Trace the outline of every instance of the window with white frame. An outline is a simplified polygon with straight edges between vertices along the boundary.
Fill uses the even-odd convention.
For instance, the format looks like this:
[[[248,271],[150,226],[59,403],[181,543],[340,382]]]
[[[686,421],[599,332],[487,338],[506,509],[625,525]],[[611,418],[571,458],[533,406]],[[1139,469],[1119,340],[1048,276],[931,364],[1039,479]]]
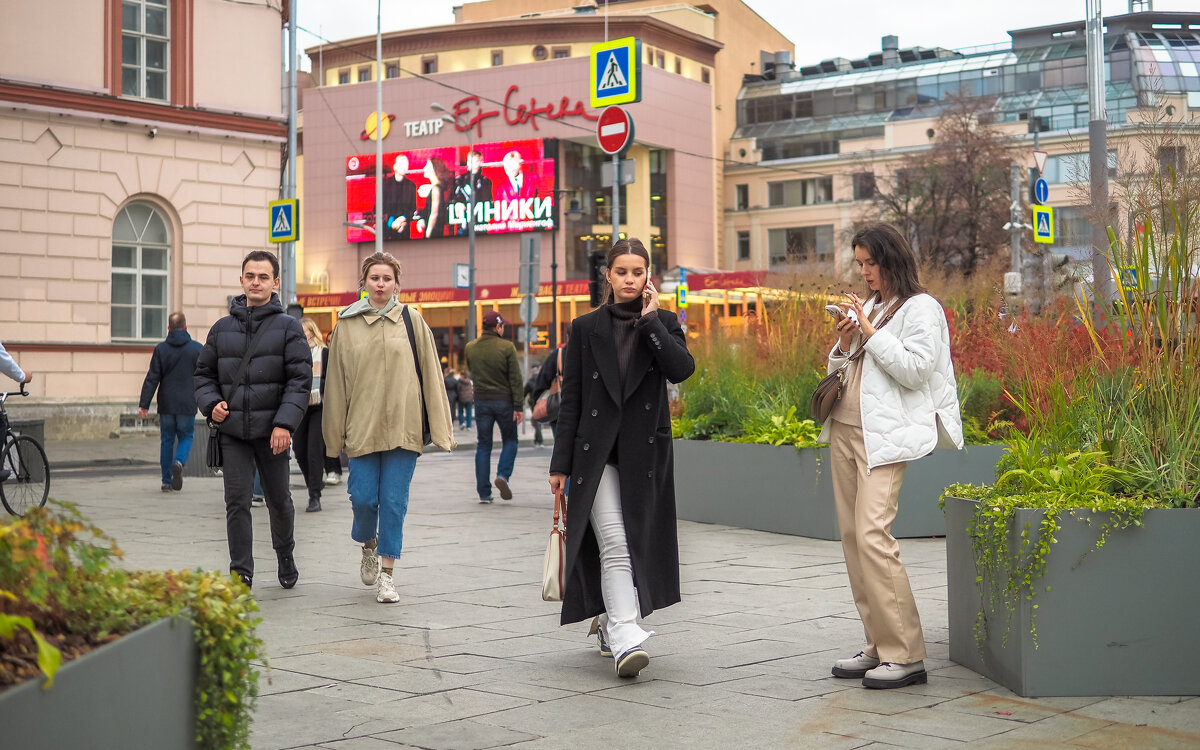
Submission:
[[[168,307],[167,297],[170,247],[170,233],[164,215],[149,202],[132,202],[120,211],[114,221],[112,253],[111,333],[112,339],[159,339],[166,334]]]
[[[169,60],[169,27],[168,0],[122,0],[122,95],[126,96],[166,101],[169,96],[168,80]]]

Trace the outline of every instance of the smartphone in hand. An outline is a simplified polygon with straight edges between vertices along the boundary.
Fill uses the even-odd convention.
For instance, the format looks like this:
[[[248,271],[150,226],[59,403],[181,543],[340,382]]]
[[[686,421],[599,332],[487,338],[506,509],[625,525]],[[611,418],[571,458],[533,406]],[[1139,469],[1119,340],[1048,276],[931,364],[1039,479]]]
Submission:
[[[857,315],[853,309],[845,309],[837,305],[830,304],[825,306],[825,310],[835,321],[839,321],[844,318],[847,317],[857,322]]]

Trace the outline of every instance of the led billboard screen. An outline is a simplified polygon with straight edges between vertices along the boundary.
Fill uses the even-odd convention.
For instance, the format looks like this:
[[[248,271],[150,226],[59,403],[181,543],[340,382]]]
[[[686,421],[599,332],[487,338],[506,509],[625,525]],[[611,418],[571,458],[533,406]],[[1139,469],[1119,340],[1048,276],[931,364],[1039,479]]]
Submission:
[[[383,179],[382,218],[384,237],[387,241],[459,236],[467,234],[467,214],[473,192],[475,233],[481,234],[514,233],[554,229],[555,140],[527,139],[386,153],[383,157]],[[346,158],[347,237],[348,242],[366,242],[375,240],[375,154],[360,154]]]

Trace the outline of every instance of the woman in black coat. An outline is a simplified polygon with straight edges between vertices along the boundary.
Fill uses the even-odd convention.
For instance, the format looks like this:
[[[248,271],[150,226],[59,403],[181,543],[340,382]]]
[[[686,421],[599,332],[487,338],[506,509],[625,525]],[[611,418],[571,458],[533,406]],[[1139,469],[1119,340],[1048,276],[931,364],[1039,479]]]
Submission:
[[[561,624],[576,622],[599,615],[592,628],[598,631],[602,655],[613,654],[618,676],[635,677],[650,661],[641,644],[652,634],[639,626],[637,618],[680,601],[679,569],[670,420],[666,382],[680,383],[693,373],[695,365],[676,315],[658,308],[658,293],[648,278],[649,254],[638,239],[619,240],[606,255],[607,302],[598,309],[574,320],[565,353],[561,408],[550,471],[550,486],[555,493],[571,486],[566,538],[565,580]]]

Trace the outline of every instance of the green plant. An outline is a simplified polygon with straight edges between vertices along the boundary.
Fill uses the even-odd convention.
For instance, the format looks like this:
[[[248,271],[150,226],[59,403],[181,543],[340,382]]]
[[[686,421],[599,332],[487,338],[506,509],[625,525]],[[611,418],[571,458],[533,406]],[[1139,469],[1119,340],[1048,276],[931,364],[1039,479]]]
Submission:
[[[1063,515],[1089,523],[1095,514],[1105,517],[1093,550],[1103,547],[1112,531],[1141,525],[1143,511],[1161,504],[1144,495],[1118,495],[1113,490],[1127,485],[1128,473],[1110,464],[1103,450],[1063,452],[1038,431],[1026,436],[1013,429],[1008,452],[998,464],[999,477],[994,485],[979,486],[956,484],[946,488],[941,500],[951,496],[978,501],[967,531],[972,544],[980,602],[975,624],[976,643],[981,649],[989,635],[993,617],[1003,616],[1005,624],[1000,645],[1006,645],[1013,615],[1022,598],[1031,602],[1030,626],[1033,643],[1038,646],[1036,624],[1038,583],[1046,569],[1046,560],[1061,528]],[[1036,530],[1027,523],[1018,530],[1014,521],[1017,508],[1042,509],[1042,518]]]
[[[765,444],[777,446],[789,444],[799,448],[810,448],[819,444],[818,439],[822,427],[810,419],[799,420],[796,416],[796,407],[791,406],[784,415],[766,415],[765,421],[759,416],[743,426],[742,435],[729,441],[731,442]]]
[[[39,667],[51,679],[58,664],[44,646],[70,644],[74,655],[164,617],[185,617],[192,623],[200,657],[200,667],[195,688],[196,737],[204,748],[247,748],[258,677],[252,664],[263,659],[263,644],[256,634],[258,608],[247,587],[236,579],[206,571],[126,571],[112,567],[111,560],[122,556],[119,547],[68,503],[54,502],[7,525],[0,525],[0,589],[12,593],[0,598],[0,635],[11,635],[17,625],[32,633]],[[22,663],[21,644],[12,638],[12,648],[0,664]],[[7,672],[0,665],[0,683],[24,679],[22,672]]]

